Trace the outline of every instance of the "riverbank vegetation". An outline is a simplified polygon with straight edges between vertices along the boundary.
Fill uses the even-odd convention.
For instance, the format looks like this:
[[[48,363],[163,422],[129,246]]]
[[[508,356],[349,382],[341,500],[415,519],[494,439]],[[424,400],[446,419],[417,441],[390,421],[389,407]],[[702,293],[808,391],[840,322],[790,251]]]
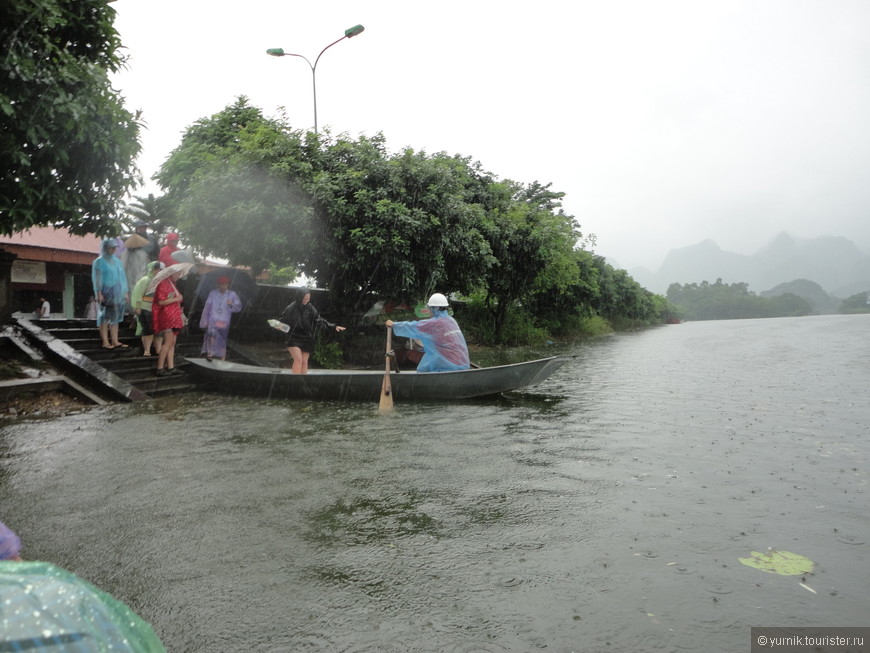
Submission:
[[[772,297],[761,297],[750,291],[746,283],[725,284],[720,277],[713,285],[706,281],[682,285],[678,283],[671,284],[667,291],[667,300],[677,308],[679,318],[694,320],[709,320],[755,318],[788,317],[808,315],[814,313],[809,301],[792,293],[787,293]]]
[[[850,296],[842,301],[837,312],[844,314],[857,314],[870,313],[870,291],[864,291]]]
[[[328,289],[339,320],[367,311],[374,297],[414,304],[437,290],[462,300],[463,327],[474,341],[486,344],[530,344],[550,338],[662,323],[670,309],[666,299],[649,291],[589,249],[595,242],[561,206],[562,194],[539,182],[524,183],[499,178],[468,157],[413,150],[409,147],[390,153],[383,134],[354,138],[292,129],[284,118],[267,118],[242,97],[221,112],[193,123],[155,177],[162,188],[160,227],[179,229],[188,245],[254,270],[295,270]]]

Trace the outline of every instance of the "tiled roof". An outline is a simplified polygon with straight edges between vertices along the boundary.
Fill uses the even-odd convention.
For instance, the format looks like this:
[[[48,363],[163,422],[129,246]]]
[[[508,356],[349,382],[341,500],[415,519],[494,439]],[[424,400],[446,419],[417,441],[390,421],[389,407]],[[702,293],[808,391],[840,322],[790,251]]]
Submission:
[[[0,246],[5,244],[34,247],[91,254],[98,256],[100,252],[101,238],[93,235],[81,236],[71,235],[65,230],[48,227],[32,227],[31,229],[8,236],[0,235]]]

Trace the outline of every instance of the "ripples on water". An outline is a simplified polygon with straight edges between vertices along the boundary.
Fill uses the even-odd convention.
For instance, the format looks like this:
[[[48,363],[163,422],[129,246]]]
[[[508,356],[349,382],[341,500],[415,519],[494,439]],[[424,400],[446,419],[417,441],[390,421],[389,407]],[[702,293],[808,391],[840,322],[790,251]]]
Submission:
[[[23,537],[26,557],[55,561],[119,596],[151,622],[171,651],[748,651],[749,626],[866,626],[868,581],[867,444],[868,316],[684,324],[602,339],[570,350],[577,357],[545,385],[504,399],[452,405],[398,405],[392,414],[379,416],[375,406],[185,396],[143,406],[113,406],[55,420],[10,424],[0,430],[0,513]],[[804,580],[768,574],[743,566],[736,559],[769,547],[798,552],[816,561],[816,572]]]

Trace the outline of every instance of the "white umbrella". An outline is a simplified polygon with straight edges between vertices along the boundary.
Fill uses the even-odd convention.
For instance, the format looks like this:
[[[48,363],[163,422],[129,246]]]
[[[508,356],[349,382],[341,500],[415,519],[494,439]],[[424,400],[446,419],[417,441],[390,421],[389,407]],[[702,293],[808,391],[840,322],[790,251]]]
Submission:
[[[146,289],[146,294],[152,294],[161,282],[175,274],[180,273],[181,278],[182,277],[186,276],[195,265],[194,263],[177,263],[160,270],[152,279],[149,283]]]
[[[170,255],[172,259],[180,263],[195,263],[195,258],[191,250],[176,250]]]

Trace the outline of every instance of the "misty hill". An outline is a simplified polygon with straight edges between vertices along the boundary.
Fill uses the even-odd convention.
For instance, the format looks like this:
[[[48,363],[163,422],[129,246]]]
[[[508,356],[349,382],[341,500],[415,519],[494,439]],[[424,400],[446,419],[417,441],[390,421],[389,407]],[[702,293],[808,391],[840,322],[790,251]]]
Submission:
[[[656,273],[639,267],[628,272],[633,278],[651,291],[664,294],[671,283],[698,283],[705,280],[711,283],[720,278],[727,283],[746,282],[752,291],[760,293],[781,284],[800,279],[813,281],[829,294],[842,298],[870,289],[870,257],[864,253],[850,240],[840,237],[825,236],[809,239],[797,239],[786,233],[781,233],[755,254],[745,255],[724,251],[713,240],[706,240],[695,245],[670,251]]]
[[[809,302],[814,314],[836,314],[841,301],[828,293],[817,283],[804,279],[798,279],[793,281],[778,285],[770,290],[757,293],[762,297],[775,297],[787,294],[792,294],[805,299]]]

